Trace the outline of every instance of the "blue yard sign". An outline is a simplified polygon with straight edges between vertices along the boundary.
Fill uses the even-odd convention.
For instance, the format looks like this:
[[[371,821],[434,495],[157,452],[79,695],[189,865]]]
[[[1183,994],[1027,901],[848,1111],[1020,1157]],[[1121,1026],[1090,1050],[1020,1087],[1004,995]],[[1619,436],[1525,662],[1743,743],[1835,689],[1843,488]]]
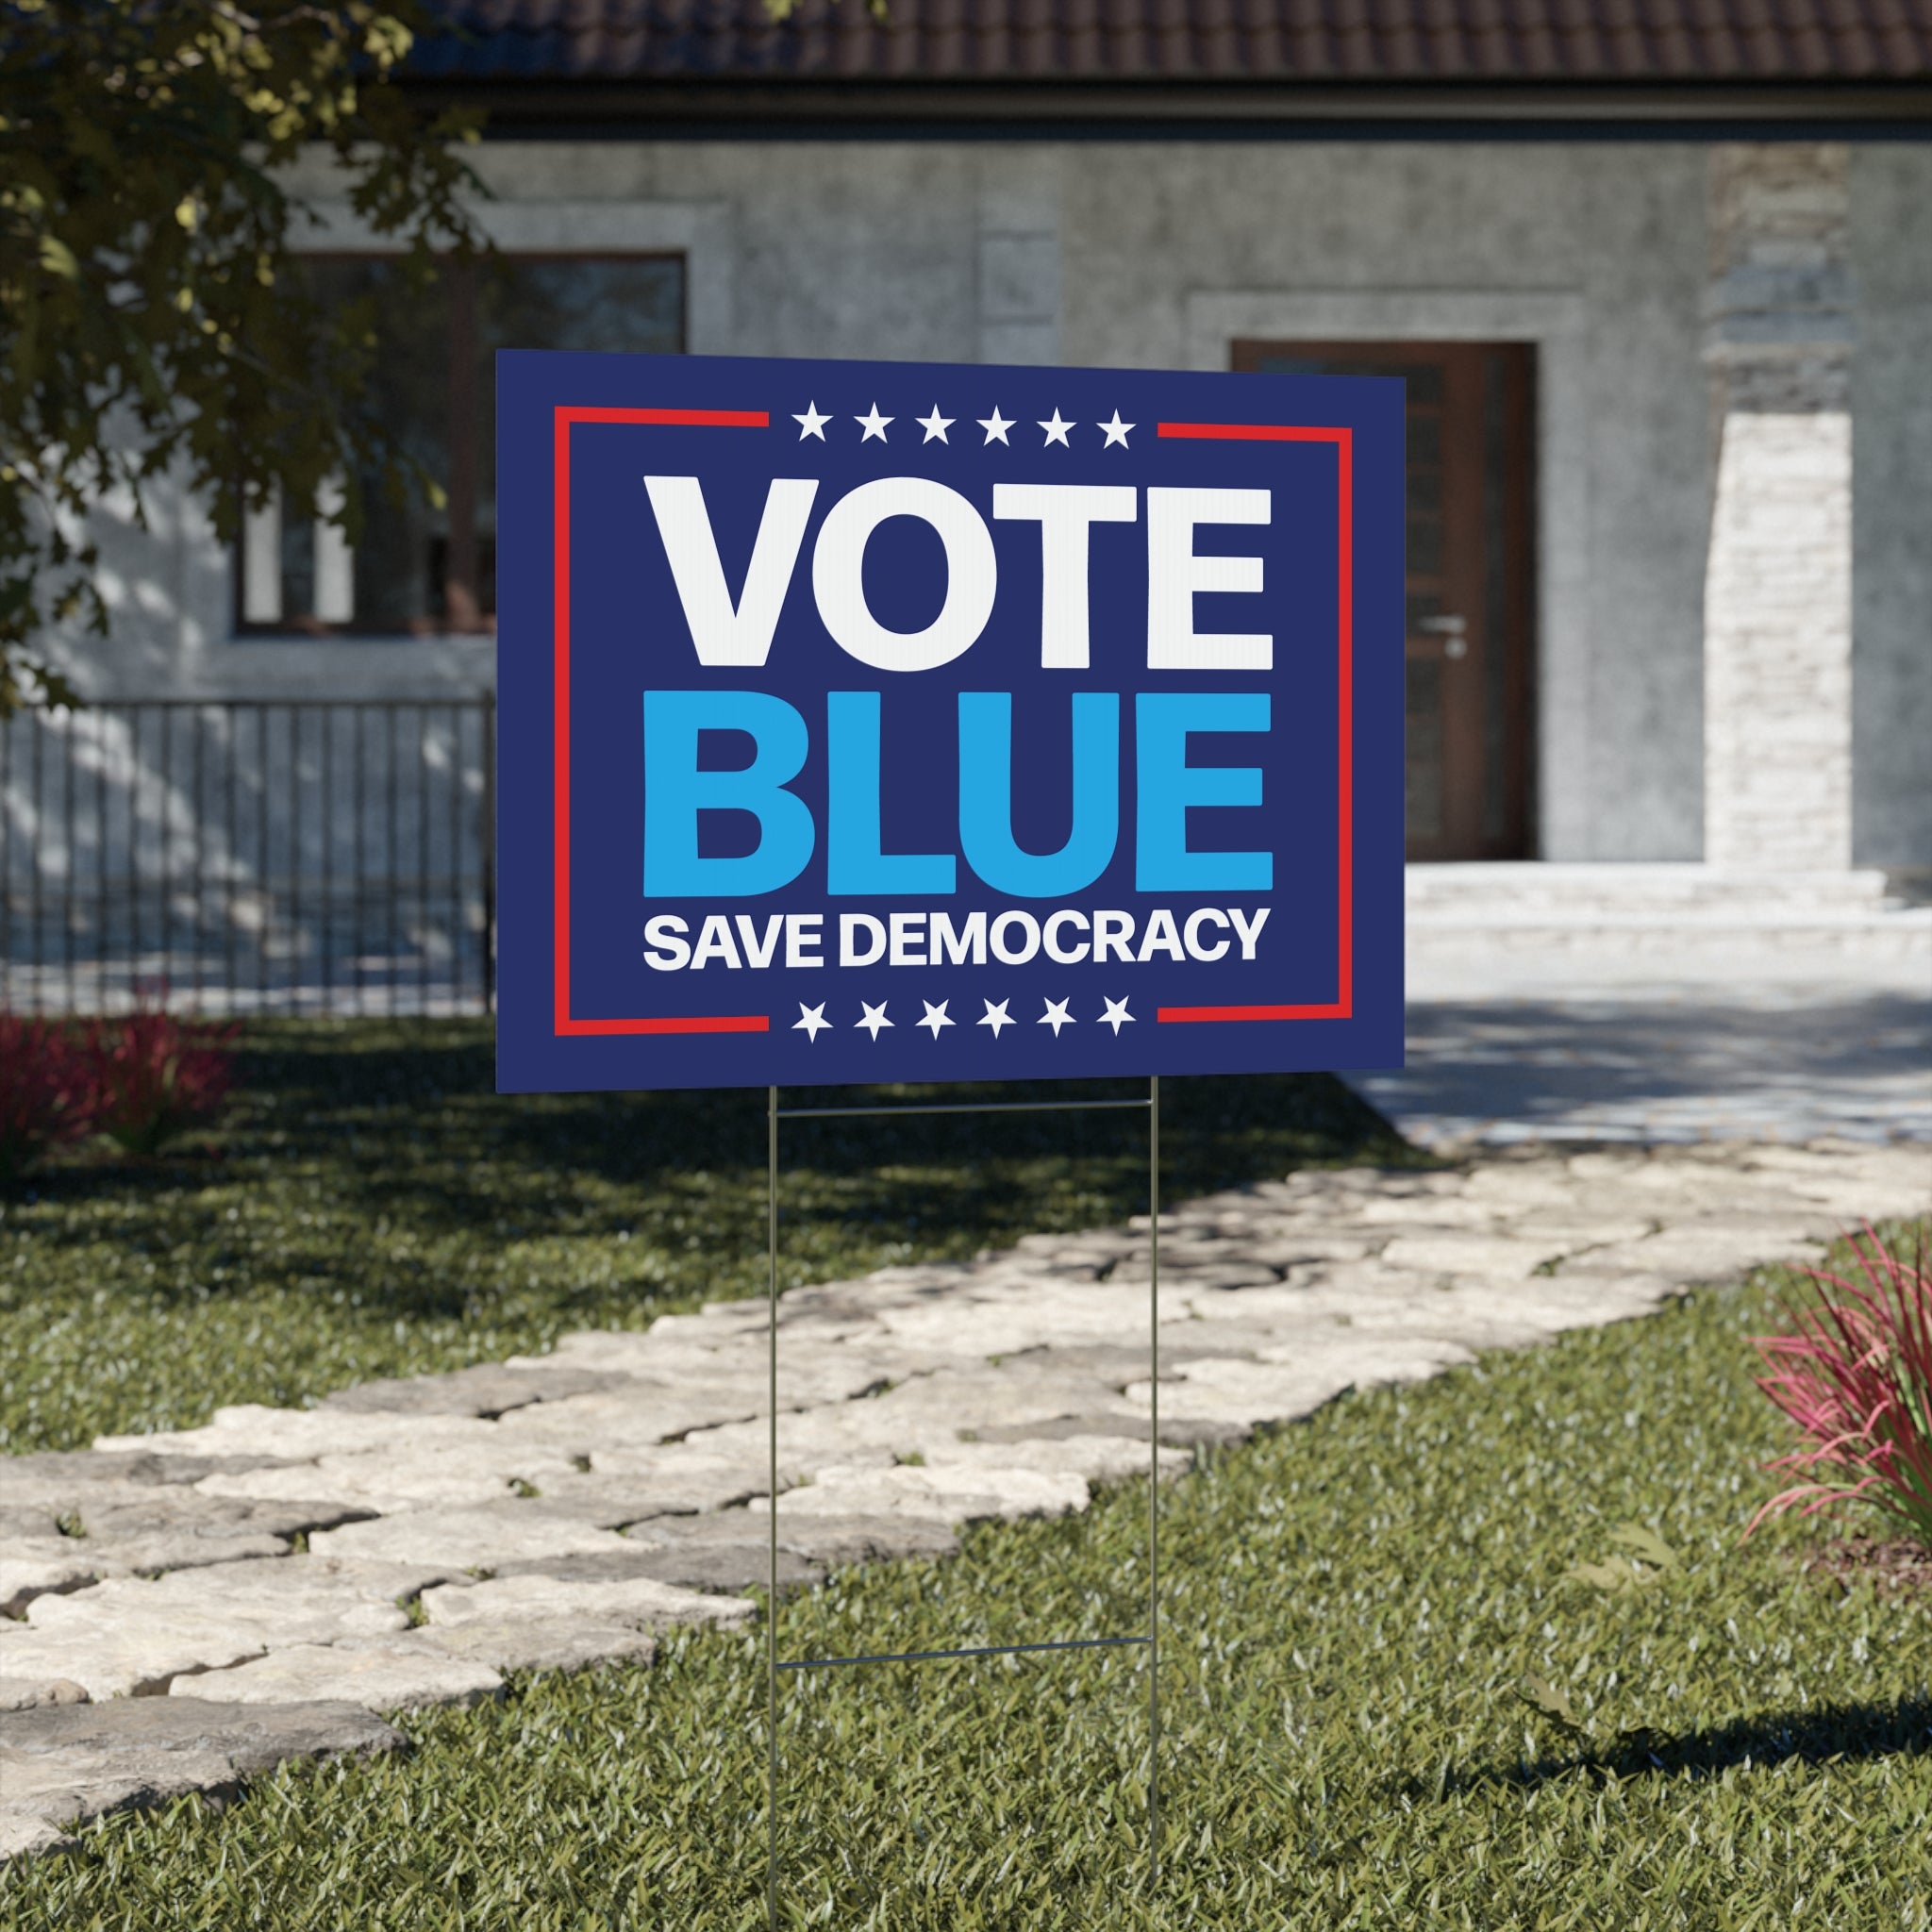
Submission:
[[[506,1091],[968,1080],[1391,1066],[1402,1055],[1403,390],[1399,380],[508,352],[499,358],[499,1085]]]

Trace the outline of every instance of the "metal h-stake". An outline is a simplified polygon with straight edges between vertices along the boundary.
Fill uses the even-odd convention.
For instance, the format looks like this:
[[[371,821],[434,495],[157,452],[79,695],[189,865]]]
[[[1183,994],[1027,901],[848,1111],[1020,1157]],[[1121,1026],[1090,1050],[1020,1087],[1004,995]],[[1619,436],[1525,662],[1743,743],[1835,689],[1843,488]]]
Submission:
[[[768,1298],[769,1596],[767,1621],[768,1819],[767,1917],[769,1932],[777,1932],[778,1673],[880,1663],[947,1660],[1053,1651],[1146,1646],[1150,1652],[1148,1797],[1151,1900],[1159,1877],[1158,1774],[1159,1738],[1158,1680],[1158,1501],[1159,1473],[1158,1377],[1159,1079],[1150,1075],[1147,1099],[974,1103],[882,1107],[780,1108],[778,1087],[768,1088]],[[777,1339],[778,1124],[781,1119],[819,1119],[915,1114],[958,1114],[1110,1110],[1145,1109],[1149,1117],[1150,1347],[1150,1431],[1148,1520],[1148,1626],[1145,1635],[991,1645],[930,1651],[780,1660],[777,1652],[778,1566]]]

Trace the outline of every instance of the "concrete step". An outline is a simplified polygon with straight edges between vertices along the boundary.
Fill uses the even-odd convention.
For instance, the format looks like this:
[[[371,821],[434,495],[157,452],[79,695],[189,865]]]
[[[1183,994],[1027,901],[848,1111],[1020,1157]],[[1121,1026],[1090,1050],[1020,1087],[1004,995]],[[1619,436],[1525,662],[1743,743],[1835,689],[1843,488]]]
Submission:
[[[1607,913],[1592,916],[1540,917],[1525,911],[1411,918],[1407,928],[1410,952],[1488,951],[1492,954],[1549,953],[1671,958],[1748,958],[1753,953],[1903,961],[1923,958],[1928,965],[1928,991],[1932,991],[1932,908],[1914,908],[1858,914],[1795,913],[1779,916],[1721,911],[1707,914]]]
[[[1407,884],[1407,982],[1412,999],[1560,996],[1583,987],[1681,984],[1737,990],[1759,982],[1890,991],[1916,998],[1932,995],[1932,907],[1888,898],[1882,872],[1732,874],[1698,865],[1552,865],[1533,863],[1409,866]]]
[[[1616,925],[1632,921],[1717,921],[1776,924],[1795,921],[1856,921],[1890,914],[1884,873],[1874,869],[1824,872],[1759,873],[1731,872],[1694,863],[1587,864],[1524,861],[1459,864],[1412,864],[1406,869],[1406,901],[1411,925],[1533,924],[1567,927],[1574,924]]]

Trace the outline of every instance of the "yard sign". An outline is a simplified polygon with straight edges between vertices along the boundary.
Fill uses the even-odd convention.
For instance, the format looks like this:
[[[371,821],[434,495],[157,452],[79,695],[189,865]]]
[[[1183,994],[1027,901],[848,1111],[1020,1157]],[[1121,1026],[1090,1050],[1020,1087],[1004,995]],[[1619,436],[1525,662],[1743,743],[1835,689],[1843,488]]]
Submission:
[[[507,352],[499,358],[500,1087],[508,1091],[1031,1078],[1389,1066],[1402,1058],[1403,389],[1397,380]]]

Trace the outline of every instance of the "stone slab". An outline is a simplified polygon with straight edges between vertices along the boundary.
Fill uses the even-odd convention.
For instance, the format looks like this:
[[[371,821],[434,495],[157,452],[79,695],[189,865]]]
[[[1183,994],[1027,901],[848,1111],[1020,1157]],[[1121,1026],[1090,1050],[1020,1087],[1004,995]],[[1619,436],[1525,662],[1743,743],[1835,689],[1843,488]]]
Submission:
[[[248,1778],[267,1772],[288,1759],[349,1755],[362,1757],[406,1748],[408,1740],[358,1705],[336,1700],[229,1710],[209,1702],[156,1697],[87,1704],[44,1705],[0,1718],[0,1815],[37,1817],[53,1825],[70,1824],[120,1809],[160,1805],[192,1790],[232,1792]]]
[[[82,1539],[79,1547],[88,1552],[87,1560],[98,1578],[136,1575],[156,1575],[170,1572],[223,1565],[245,1560],[280,1558],[291,1553],[290,1544],[274,1536],[239,1534],[229,1535],[178,1531],[142,1537]]]
[[[209,1474],[271,1465],[285,1458],[277,1456],[247,1455],[162,1455],[137,1448],[109,1453],[97,1450],[30,1453],[8,1457],[8,1499],[15,1505],[43,1498],[59,1513],[106,1485],[177,1486],[195,1482]],[[145,1442],[147,1438],[132,1438],[131,1441]]]
[[[45,1558],[10,1553],[0,1557],[0,1617],[20,1618],[36,1598],[48,1593],[64,1593],[86,1587],[97,1579],[96,1567],[83,1560],[59,1555],[58,1548]]]
[[[13,1812],[0,1803],[0,1864],[17,1858],[75,1851],[79,1841],[45,1820],[26,1814]]]
[[[1425,1233],[1398,1235],[1382,1250],[1380,1259],[1385,1266],[1423,1274],[1470,1275],[1499,1281],[1516,1281],[1533,1276],[1540,1268],[1562,1257],[1562,1244],[1547,1238],[1519,1240],[1495,1234],[1438,1229]]]
[[[430,1628],[483,1622],[519,1621],[549,1625],[566,1618],[622,1624],[640,1629],[660,1629],[684,1624],[739,1624],[754,1617],[754,1606],[741,1599],[704,1594],[643,1577],[591,1581],[563,1581],[528,1574],[496,1578],[466,1586],[449,1585],[424,1592],[422,1608]]]
[[[648,1665],[656,1658],[656,1639],[646,1632],[623,1624],[574,1619],[552,1624],[519,1619],[481,1619],[468,1624],[412,1630],[397,1641],[400,1648],[454,1660],[479,1663],[496,1672],[537,1670],[575,1671],[608,1662]]]
[[[310,1552],[332,1557],[429,1564],[459,1571],[493,1570],[516,1560],[596,1553],[625,1547],[615,1532],[553,1513],[535,1502],[513,1501],[476,1507],[419,1509],[352,1524],[310,1538]]]
[[[1040,1424],[991,1424],[976,1432],[976,1441],[989,1444],[1063,1440],[1074,1437],[1114,1437],[1144,1444],[1154,1427],[1147,1413],[1120,1415],[1062,1417]],[[1174,1417],[1163,1414],[1158,1427],[1162,1443],[1179,1448],[1232,1446],[1247,1440],[1253,1431],[1245,1423],[1200,1417]]]
[[[592,1453],[600,1449],[648,1448],[696,1430],[742,1420],[761,1412],[765,1398],[764,1385],[749,1374],[730,1383],[693,1381],[676,1386],[635,1381],[622,1391],[571,1397],[513,1411],[493,1426],[512,1441],[545,1447],[569,1457]]]
[[[0,1676],[22,1678],[71,1677],[95,1699],[161,1694],[175,1676],[238,1665],[275,1646],[377,1637],[408,1627],[408,1616],[390,1593],[391,1576],[327,1568],[304,1557],[287,1557],[170,1574],[155,1580],[108,1579],[70,1594],[39,1596],[28,1606],[26,1624],[0,1627]]]
[[[0,1713],[34,1708],[45,1704],[81,1703],[89,1701],[85,1688],[68,1679],[58,1678],[34,1680],[8,1677],[0,1679]]]
[[[601,1527],[614,1528],[660,1515],[706,1512],[732,1507],[769,1490],[768,1460],[712,1456],[676,1444],[661,1451],[592,1453],[590,1473],[569,1472],[541,1485],[541,1499],[551,1509]]]
[[[1171,1255],[1164,1244],[1160,1258],[1160,1275],[1163,1285],[1184,1285],[1227,1292],[1237,1292],[1247,1288],[1271,1285],[1279,1280],[1279,1268],[1257,1258]],[[1151,1263],[1137,1257],[1122,1261],[1108,1277],[1107,1286],[1114,1289],[1145,1288],[1151,1280]],[[1297,1254],[1292,1259],[1308,1258]]]
[[[437,1654],[424,1647],[393,1643],[347,1643],[336,1645],[296,1644],[234,1667],[177,1677],[170,1685],[169,1697],[228,1704],[281,1704],[324,1699],[352,1702],[375,1712],[452,1705],[467,1707],[502,1697],[505,1686],[496,1671],[475,1658]]]
[[[947,1468],[896,1466],[881,1469],[826,1469],[808,1486],[788,1491],[781,1500],[781,1513],[793,1519],[815,1514],[911,1515],[950,1523],[1059,1516],[1084,1510],[1089,1501],[1088,1484],[1076,1475],[1045,1474],[1016,1468]],[[757,1499],[749,1507],[756,1511],[763,1499]]]
[[[8,1502],[0,1502],[0,1547],[22,1542],[47,1542],[62,1537],[58,1511],[36,1506],[23,1506]]]
[[[201,1457],[250,1457],[260,1463],[308,1460],[325,1455],[357,1453],[398,1444],[416,1449],[433,1442],[488,1442],[495,1424],[459,1416],[364,1413],[340,1409],[290,1409],[259,1405],[239,1405],[217,1408],[209,1424],[197,1429],[96,1438],[93,1448],[104,1453],[130,1452],[159,1457],[181,1455]]]
[[[493,1437],[459,1442],[396,1443],[375,1449],[326,1455],[302,1465],[211,1477],[197,1487],[211,1499],[275,1499],[312,1490],[338,1498],[329,1526],[359,1518],[434,1507],[463,1507],[506,1501],[575,1473],[571,1458],[555,1450]]]
[[[284,1633],[290,1641],[332,1641],[338,1635],[375,1634],[393,1628],[401,1599],[445,1574],[437,1568],[331,1562],[315,1556],[285,1556],[172,1574],[153,1579],[110,1579],[70,1596],[41,1598],[27,1611],[31,1626],[61,1629],[139,1624],[174,1616],[225,1615],[256,1619]],[[348,1620],[349,1628],[311,1638],[292,1627],[308,1620]]]
[[[367,1506],[341,1499],[301,1494],[298,1480],[307,1471],[300,1465],[288,1469],[214,1473],[192,1487],[150,1485],[130,1489],[124,1487],[79,1500],[75,1513],[87,1539],[102,1541],[146,1539],[160,1536],[264,1536],[281,1539],[330,1527],[376,1513]],[[208,1486],[278,1477],[296,1478],[290,1488],[295,1492],[266,1499],[212,1489]]]
[[[323,1407],[368,1413],[442,1414],[491,1419],[533,1403],[603,1391],[620,1386],[628,1378],[622,1374],[561,1365],[518,1368],[496,1364],[481,1364],[444,1374],[373,1380],[356,1384],[324,1397]]]
[[[1191,1457],[1184,1450],[1164,1446],[1152,1453],[1145,1444],[1119,1435],[1077,1435],[1001,1442],[956,1441],[935,1446],[925,1457],[928,1470],[994,1472],[1021,1471],[1055,1476],[1071,1476],[1088,1483],[1145,1479],[1153,1459],[1164,1479],[1182,1474],[1191,1467]]]
[[[558,1582],[598,1582],[646,1578],[702,1592],[734,1594],[770,1584],[769,1548],[764,1536],[747,1533],[742,1541],[646,1544],[631,1552],[558,1558],[507,1566],[498,1575],[540,1574]],[[781,1592],[814,1587],[824,1582],[825,1571],[783,1547],[778,1553],[778,1585]]]
[[[1140,1324],[1140,1341],[1051,1343],[1032,1352],[1004,1359],[999,1366],[1002,1374],[1031,1374],[1071,1378],[1088,1375],[1117,1394],[1129,1382],[1146,1379],[1150,1358],[1143,1307]],[[1205,1351],[1189,1347],[1182,1339],[1187,1324],[1172,1324],[1161,1337],[1163,1376],[1172,1374],[1181,1361]]]
[[[1228,1359],[1190,1363],[1179,1389],[1162,1388],[1162,1410],[1262,1425],[1302,1419],[1347,1389],[1423,1378],[1472,1357],[1458,1345],[1402,1337],[1377,1345],[1349,1345],[1344,1339],[1315,1347],[1311,1339],[1282,1346],[1280,1361]],[[1146,1398],[1143,1388],[1128,1390],[1129,1397]]]
[[[1732,1229],[1703,1227],[1693,1222],[1667,1228],[1640,1241],[1607,1246],[1591,1253],[1588,1260],[1600,1267],[1663,1274],[1681,1282],[1716,1283],[1733,1280],[1759,1261],[1777,1258],[1817,1260],[1820,1244],[1754,1239]]]
[[[781,1498],[778,1515],[780,1551],[829,1568],[913,1557],[934,1560],[958,1555],[958,1536],[944,1521],[908,1514],[879,1515],[821,1513],[800,1517],[790,1513]],[[766,1513],[761,1510],[735,1509],[713,1516],[655,1519],[633,1528],[626,1539],[658,1547],[747,1544],[763,1548],[768,1535]]]
[[[159,1696],[177,1674],[234,1664],[263,1653],[268,1644],[258,1624],[211,1618],[191,1622],[180,1620],[135,1628],[57,1630],[14,1625],[0,1631],[0,1679],[64,1678],[80,1684],[92,1701]]]

